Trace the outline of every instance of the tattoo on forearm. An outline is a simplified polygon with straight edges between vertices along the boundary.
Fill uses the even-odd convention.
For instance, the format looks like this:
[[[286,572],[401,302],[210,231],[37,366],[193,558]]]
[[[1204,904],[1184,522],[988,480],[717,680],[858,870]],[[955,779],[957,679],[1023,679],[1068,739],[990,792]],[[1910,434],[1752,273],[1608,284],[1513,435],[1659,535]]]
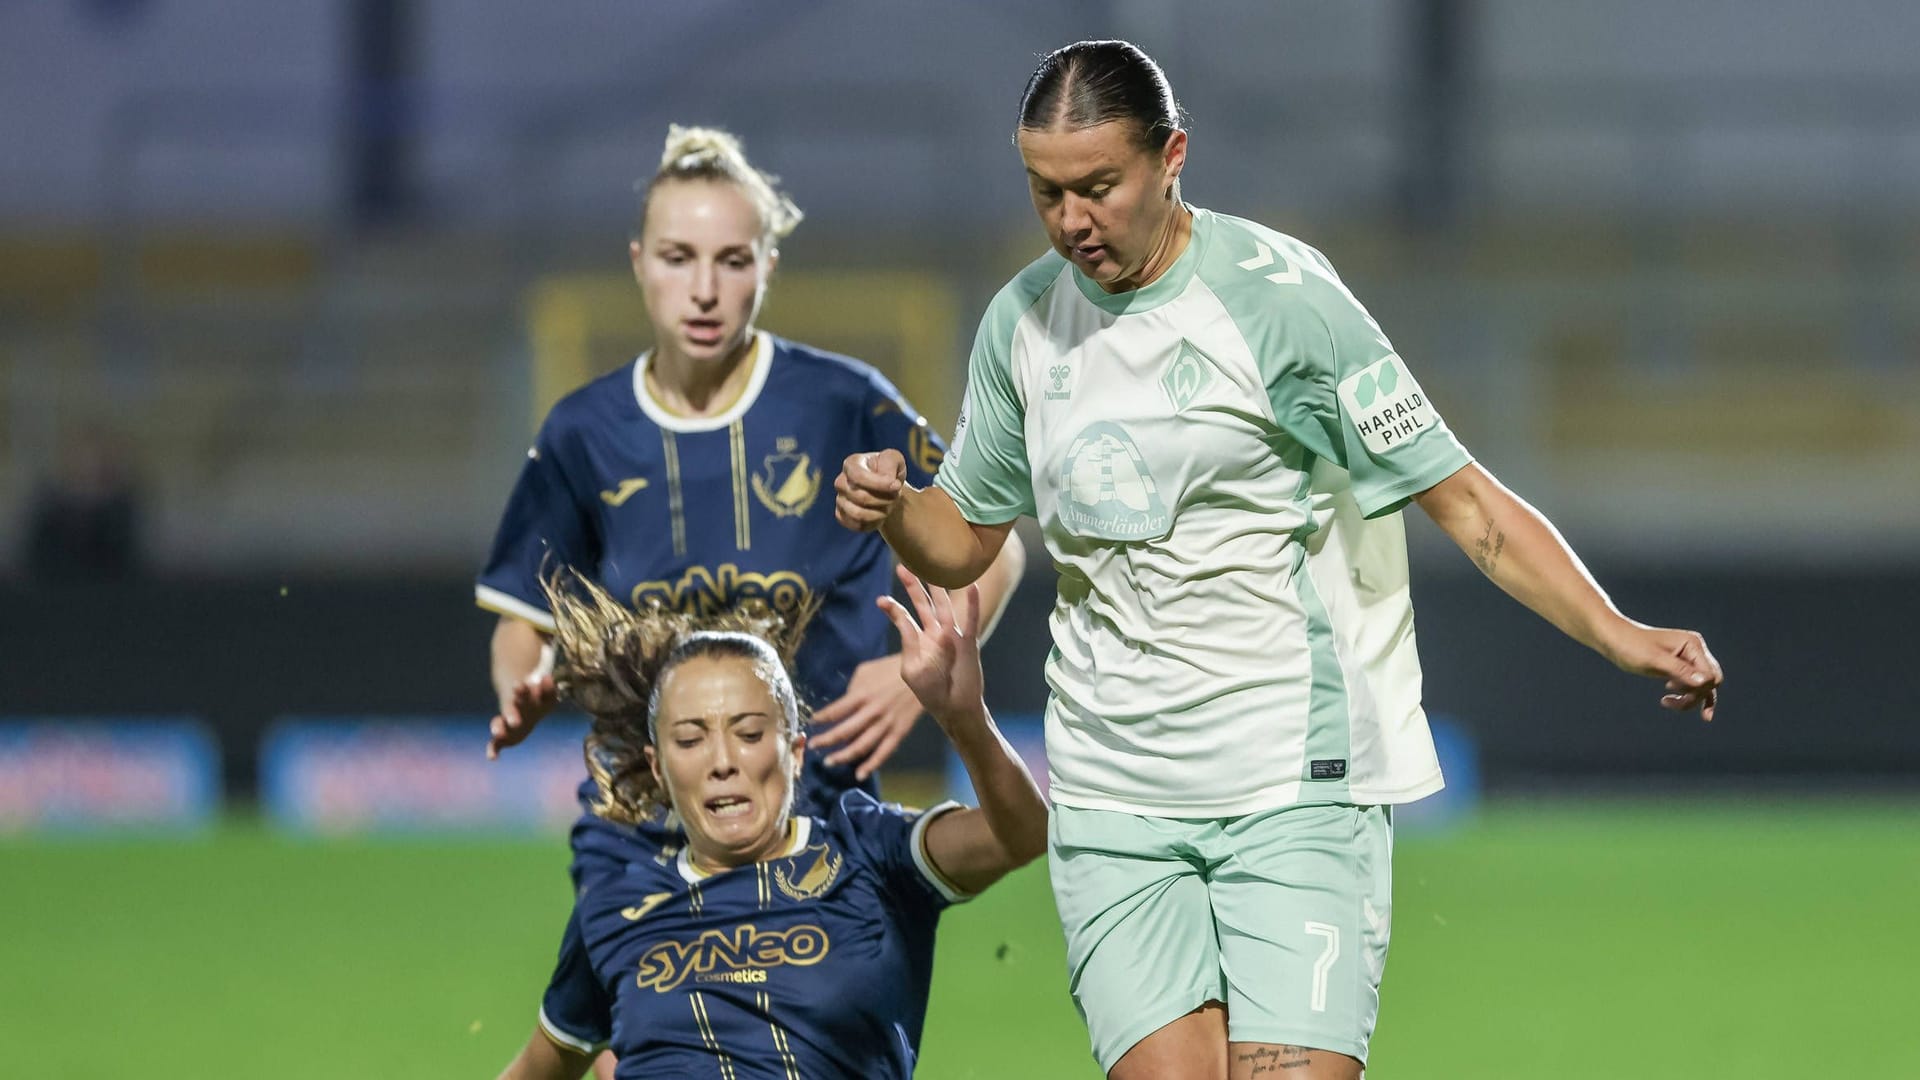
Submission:
[[[1308,1067],[1311,1063],[1310,1050],[1299,1046],[1284,1045],[1276,1047],[1260,1047],[1237,1054],[1237,1062],[1251,1064],[1250,1076],[1276,1075],[1285,1070]]]
[[[1496,532],[1493,521],[1489,519],[1484,533],[1474,544],[1473,560],[1483,573],[1491,577],[1494,573],[1503,550],[1506,538],[1504,532]]]

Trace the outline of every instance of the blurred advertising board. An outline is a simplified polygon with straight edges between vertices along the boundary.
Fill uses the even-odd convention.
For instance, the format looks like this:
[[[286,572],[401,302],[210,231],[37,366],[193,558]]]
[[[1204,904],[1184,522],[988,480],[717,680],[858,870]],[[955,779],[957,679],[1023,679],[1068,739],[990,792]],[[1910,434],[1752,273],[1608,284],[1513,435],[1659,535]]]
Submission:
[[[328,716],[280,718],[269,730],[261,746],[260,771],[262,809],[277,826],[301,832],[546,831],[562,829],[580,814],[575,791],[586,774],[581,751],[588,725],[579,719],[555,717],[543,722],[527,740],[487,760],[487,716]]]
[[[216,740],[200,722],[183,718],[102,717],[0,717],[0,834],[39,830],[56,831],[195,828],[211,822],[220,807],[220,753]]]
[[[1472,818],[1480,802],[1481,782],[1477,741],[1465,727],[1452,717],[1437,713],[1428,713],[1428,721],[1445,783],[1442,790],[1417,801],[1394,808],[1393,825],[1397,833],[1421,833],[1440,832],[1465,823]]]

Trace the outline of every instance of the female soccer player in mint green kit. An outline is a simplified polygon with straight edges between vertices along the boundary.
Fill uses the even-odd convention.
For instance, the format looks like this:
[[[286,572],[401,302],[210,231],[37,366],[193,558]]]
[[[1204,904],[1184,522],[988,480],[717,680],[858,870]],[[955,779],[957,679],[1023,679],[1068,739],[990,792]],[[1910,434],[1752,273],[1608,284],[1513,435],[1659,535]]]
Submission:
[[[1068,945],[1071,987],[1101,1065],[1114,1080],[1241,1077],[1354,1078],[1363,1073],[1390,931],[1390,808],[1437,791],[1443,783],[1421,705],[1400,508],[1417,502],[1500,588],[1625,670],[1665,680],[1664,706],[1712,714],[1722,673],[1698,633],[1640,625],[1618,612],[1548,522],[1472,461],[1380,329],[1317,250],[1259,224],[1185,205],[1178,184],[1190,143],[1165,75],[1130,43],[1081,42],[1047,56],[1026,86],[1017,138],[1034,204],[1053,248],[1001,289],[982,320],[971,356],[966,406],[935,484],[912,488],[895,451],[850,455],[836,486],[841,523],[881,533],[907,566],[929,581],[952,589],[984,572],[1020,514],[1037,517],[1059,574],[1046,728],[1051,780],[1050,868]]]

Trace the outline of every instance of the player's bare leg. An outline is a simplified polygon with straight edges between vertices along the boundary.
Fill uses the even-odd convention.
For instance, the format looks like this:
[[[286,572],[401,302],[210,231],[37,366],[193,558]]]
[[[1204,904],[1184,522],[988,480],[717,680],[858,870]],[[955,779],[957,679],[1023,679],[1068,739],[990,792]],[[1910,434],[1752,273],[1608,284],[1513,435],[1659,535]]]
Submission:
[[[1236,1041],[1229,1044],[1230,1080],[1250,1080],[1254,1078],[1279,1078],[1283,1080],[1361,1080],[1365,1071],[1360,1061],[1347,1055],[1293,1045]]]
[[[594,1060],[592,1070],[596,1080],[614,1080],[617,1058],[609,1051],[602,1051]]]
[[[1159,1028],[1129,1049],[1108,1073],[1108,1080],[1224,1080],[1227,1076],[1227,1037],[1226,1008],[1220,1001],[1209,1001],[1193,1011]]]

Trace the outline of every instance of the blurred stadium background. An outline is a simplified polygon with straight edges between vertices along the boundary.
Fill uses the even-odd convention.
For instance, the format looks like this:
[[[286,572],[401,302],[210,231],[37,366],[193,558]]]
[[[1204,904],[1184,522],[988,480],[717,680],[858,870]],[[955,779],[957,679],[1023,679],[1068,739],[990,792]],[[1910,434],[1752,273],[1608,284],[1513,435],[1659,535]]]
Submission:
[[[1920,680],[1911,650],[1920,587],[1920,9],[1903,0],[1536,4],[1505,0],[972,3],[925,10],[878,2],[521,5],[492,0],[40,0],[0,5],[0,905],[0,1074],[27,1076],[491,1076],[527,1034],[566,903],[564,830],[578,731],[558,723],[499,767],[482,762],[487,616],[472,607],[470,583],[536,419],[557,395],[644,347],[644,317],[624,267],[634,179],[650,172],[669,121],[727,125],[810,214],[786,248],[765,326],[877,362],[944,429],[952,422],[971,325],[995,287],[1041,248],[1008,138],[1021,85],[1040,52],[1082,37],[1127,36],[1163,62],[1192,117],[1191,201],[1270,222],[1325,250],[1400,346],[1464,442],[1557,522],[1631,614],[1704,630],[1733,680],[1713,726],[1661,714],[1649,690],[1556,636],[1481,580],[1422,518],[1411,525],[1429,708],[1447,718],[1450,792],[1406,820],[1375,1077],[1920,1076],[1914,907],[1920,900]],[[1091,1076],[1042,869],[948,918],[921,1076]],[[1008,719],[1037,712],[1050,578],[1042,558],[988,652],[991,702]],[[945,784],[939,735],[924,724],[888,776],[896,796],[933,798]]]

